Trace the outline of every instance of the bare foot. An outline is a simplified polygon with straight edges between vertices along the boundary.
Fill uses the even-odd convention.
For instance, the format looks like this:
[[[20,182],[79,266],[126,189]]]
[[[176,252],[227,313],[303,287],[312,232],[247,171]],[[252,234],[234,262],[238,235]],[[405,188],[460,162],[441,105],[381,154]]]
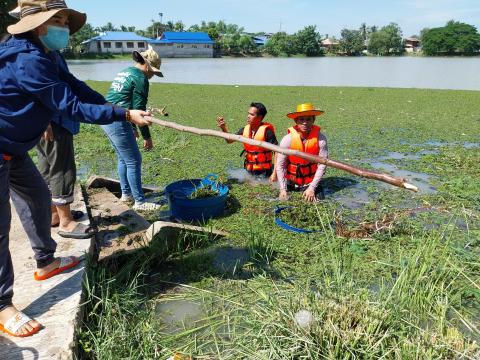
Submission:
[[[18,311],[13,305],[6,308],[0,312],[0,324],[4,325],[7,321],[20,312]],[[32,320],[27,323],[20,328],[16,333],[18,335],[26,335],[31,332],[35,329],[37,328],[37,329],[41,327],[41,324],[37,322],[38,321],[32,319]]]

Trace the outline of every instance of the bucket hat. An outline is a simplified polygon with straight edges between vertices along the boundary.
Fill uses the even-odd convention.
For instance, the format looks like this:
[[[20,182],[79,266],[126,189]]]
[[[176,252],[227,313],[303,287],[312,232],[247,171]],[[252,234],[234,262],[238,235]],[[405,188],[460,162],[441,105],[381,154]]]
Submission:
[[[133,51],[132,56],[135,61],[141,63],[147,63],[151,71],[156,75],[160,77],[164,77],[162,72],[160,70],[161,63],[161,59],[157,52],[149,44],[147,50],[143,51],[144,52]]]
[[[68,15],[70,34],[73,34],[79,30],[86,22],[86,14],[70,9],[63,0],[19,0],[17,8],[11,11],[13,17],[16,12],[19,13],[20,20],[16,23],[8,27],[7,30],[10,34],[21,34],[32,30],[43,24],[56,14],[60,12],[66,12]]]
[[[324,114],[324,111],[323,111],[319,109],[315,109],[312,103],[305,103],[301,104],[298,104],[295,112],[288,113],[287,116],[288,117],[292,119],[295,119],[302,116],[318,116]]]

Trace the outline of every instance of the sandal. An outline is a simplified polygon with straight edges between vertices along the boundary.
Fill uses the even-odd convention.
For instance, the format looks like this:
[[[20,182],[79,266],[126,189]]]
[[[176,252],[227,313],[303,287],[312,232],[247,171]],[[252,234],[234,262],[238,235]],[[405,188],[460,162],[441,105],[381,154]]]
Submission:
[[[64,271],[74,267],[80,263],[80,259],[74,256],[70,256],[68,257],[61,257],[60,259],[60,263],[59,267],[53,270],[46,274],[42,275],[39,275],[36,271],[34,274],[34,278],[36,281],[40,281],[45,280],[59,274]]]
[[[83,211],[79,210],[71,210],[72,217],[74,221],[80,220],[85,214]],[[59,225],[59,223],[57,223],[53,225],[50,226],[53,228],[58,227]]]
[[[93,228],[84,224],[80,223],[78,223],[72,231],[65,231],[60,230],[56,233],[64,238],[85,239],[92,237],[96,232]]]
[[[21,328],[32,320],[32,319],[23,313],[19,311],[18,313],[13,316],[7,321],[6,321],[4,325],[0,324],[0,331],[1,331],[15,337],[27,337],[32,335],[38,332],[42,327],[41,325],[34,327],[25,334],[21,333],[17,333]]]

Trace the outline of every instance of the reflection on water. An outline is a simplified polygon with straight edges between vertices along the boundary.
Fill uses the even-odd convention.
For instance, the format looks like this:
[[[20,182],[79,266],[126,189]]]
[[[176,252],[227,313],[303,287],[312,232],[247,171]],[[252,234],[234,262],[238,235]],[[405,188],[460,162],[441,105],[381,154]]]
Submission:
[[[162,330],[167,333],[176,333],[186,329],[193,328],[206,316],[202,309],[202,305],[192,301],[183,299],[171,300],[158,303],[155,308],[157,316],[165,326]]]
[[[162,79],[155,77],[150,81],[157,82],[203,84],[247,85],[334,86],[387,87],[480,90],[480,61],[480,57],[465,58],[390,57],[325,57],[321,58],[256,58],[162,59],[162,71],[166,77]],[[82,80],[112,81],[116,74],[126,67],[133,65],[132,61],[105,60],[101,61],[83,61],[73,60],[68,62],[71,72]]]
[[[437,189],[432,186],[429,183],[431,176],[427,174],[414,172],[406,170],[398,169],[398,167],[392,164],[381,162],[376,161],[371,163],[371,166],[377,169],[381,169],[387,171],[392,175],[396,177],[405,178],[414,185],[418,187],[420,193],[425,194],[431,194],[436,193]]]
[[[250,257],[247,249],[228,247],[223,248],[218,248],[214,250],[213,254],[213,266],[217,271],[229,273],[235,273],[242,269],[243,265],[249,261]]]

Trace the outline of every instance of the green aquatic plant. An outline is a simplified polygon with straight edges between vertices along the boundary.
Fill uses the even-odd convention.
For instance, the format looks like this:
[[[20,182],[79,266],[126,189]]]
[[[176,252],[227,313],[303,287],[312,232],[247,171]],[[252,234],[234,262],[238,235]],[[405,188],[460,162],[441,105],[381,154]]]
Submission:
[[[213,187],[209,185],[207,186],[198,187],[187,197],[190,199],[202,199],[214,197],[218,196],[219,193],[218,190],[211,188]]]
[[[78,347],[85,349],[79,359],[165,359],[178,352],[208,359],[479,359],[480,277],[480,181],[480,149],[449,145],[460,141],[477,142],[480,131],[480,92],[418,89],[383,89],[379,88],[207,86],[157,83],[150,86],[151,104],[168,105],[169,116],[184,125],[211,129],[220,102],[228,112],[229,129],[233,132],[245,125],[246,100],[255,97],[268,105],[268,121],[274,125],[279,141],[290,125],[284,117],[296,103],[308,99],[327,110],[316,122],[328,138],[329,152],[332,158],[363,167],[392,152],[411,154],[436,151],[417,159],[384,159],[399,169],[430,175],[430,184],[438,190],[430,194],[405,192],[379,182],[364,180],[329,167],[322,181],[327,191],[325,200],[315,205],[304,203],[300,193],[294,193],[288,203],[278,202],[278,189],[265,184],[255,185],[229,182],[229,206],[226,214],[203,225],[230,233],[225,240],[169,238],[168,251],[159,250],[160,242],[129,256],[113,268],[103,263],[88,267],[83,322],[78,331]],[[143,153],[143,182],[161,187],[180,179],[202,178],[207,172],[226,176],[228,168],[243,168],[239,144],[227,146],[217,139],[195,136],[157,127],[151,127],[155,150]],[[74,138],[78,164],[92,164],[93,155],[107,155],[98,160],[115,171],[111,146],[99,127],[82,125],[82,131]],[[153,311],[158,301],[185,300],[202,306],[202,317],[194,322],[178,325],[175,332]],[[214,265],[217,247],[229,249],[244,249],[248,256],[234,271],[219,271]],[[366,238],[343,236],[360,229],[361,224],[379,224],[391,214],[400,214],[391,228]],[[293,207],[278,215],[292,226],[322,230],[311,234],[292,233],[276,226],[274,210],[277,205]],[[307,310],[314,319],[308,329],[297,326],[294,315]],[[355,191],[348,192],[356,186],[369,194],[360,205]],[[102,94],[108,90],[109,83],[89,82]],[[340,219],[346,231],[339,235],[336,220]],[[405,210],[424,208],[433,208],[410,215]],[[109,175],[106,166],[97,166],[100,175]]]

